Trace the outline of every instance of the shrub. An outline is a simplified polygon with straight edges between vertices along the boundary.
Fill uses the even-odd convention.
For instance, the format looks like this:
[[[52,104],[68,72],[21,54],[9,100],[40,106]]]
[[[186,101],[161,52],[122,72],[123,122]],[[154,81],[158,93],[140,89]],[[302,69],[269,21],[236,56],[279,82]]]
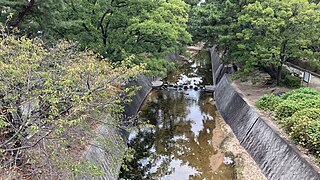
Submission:
[[[303,109],[295,113],[289,118],[290,122],[290,123],[295,124],[296,124],[296,123],[300,118],[301,117],[305,116],[312,119],[316,119],[320,120],[320,108],[305,108],[307,109]]]
[[[301,145],[306,148],[312,153],[319,157],[320,155],[320,117],[319,113],[320,109],[307,109],[300,112],[298,112],[291,118],[290,118],[292,123],[293,121],[293,124],[291,128],[290,136],[294,142]]]
[[[293,95],[298,94],[307,94],[316,96],[320,96],[320,91],[319,91],[309,88],[303,87],[305,88],[301,88],[290,91],[286,93],[282,96],[282,99],[286,99]]]
[[[289,99],[283,100],[275,109],[275,116],[278,122],[283,125],[284,122],[285,124],[287,123],[282,121],[286,121],[286,118],[290,117],[295,113],[302,110],[306,109],[315,108],[320,108],[320,99],[315,97],[314,99],[296,99],[298,100]]]
[[[307,108],[300,110],[296,112],[290,117],[286,119],[284,123],[285,123],[285,128],[287,132],[291,132],[291,128],[295,125],[296,125],[300,118],[304,116],[305,116],[312,119],[319,119],[320,117],[320,108]]]
[[[264,95],[257,103],[257,107],[263,110],[273,111],[275,115],[276,119],[285,129],[289,134],[292,140],[296,143],[308,149],[310,153],[315,155],[320,159],[320,91],[308,88],[301,88],[288,92],[279,98],[274,95]]]
[[[283,120],[283,119],[291,116],[296,112],[301,109],[301,104],[296,102],[297,101],[289,100],[284,100],[276,107],[274,113],[275,111],[275,116],[277,119],[278,120]]]
[[[285,76],[285,77],[283,81],[283,85],[287,86],[285,87],[293,88],[297,88],[301,86],[301,79],[298,77],[293,76],[289,75]]]
[[[283,100],[280,97],[273,94],[268,94],[264,95],[258,100],[256,104],[259,109],[266,111],[270,111],[274,110],[274,108],[278,106],[278,104]]]
[[[316,98],[316,96],[311,94],[295,93],[296,94],[292,94],[285,99],[289,100],[298,101]]]
[[[303,108],[320,108],[320,98],[318,97],[316,97],[312,99],[307,99],[301,102],[304,103],[302,104]]]

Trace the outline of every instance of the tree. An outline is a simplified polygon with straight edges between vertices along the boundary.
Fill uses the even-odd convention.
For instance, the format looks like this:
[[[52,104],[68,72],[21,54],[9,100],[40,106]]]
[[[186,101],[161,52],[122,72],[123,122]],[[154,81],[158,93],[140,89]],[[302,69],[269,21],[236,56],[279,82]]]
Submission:
[[[65,3],[61,0],[56,1],[50,0],[43,1],[35,0],[25,1],[27,0],[19,0],[11,1],[5,0],[0,2],[1,12],[1,18],[2,22],[6,21],[8,20],[6,17],[10,14],[12,14],[13,18],[9,20],[9,24],[8,25],[12,27],[17,27],[22,31],[19,33],[36,36],[41,36],[51,40],[55,39],[56,37],[62,37],[62,32],[60,32],[59,28],[55,27],[58,24],[64,24],[65,22],[62,12],[69,11]],[[56,39],[62,39],[58,38]]]
[[[184,0],[185,3],[191,6],[195,6],[199,4],[199,3],[203,1],[204,0]]]
[[[156,71],[167,66],[163,58],[166,54],[179,50],[184,47],[185,44],[191,41],[191,36],[186,30],[186,24],[188,17],[188,7],[182,0],[161,1],[139,0],[119,1],[115,0],[110,3],[109,8],[105,11],[106,15],[102,17],[100,21],[101,22],[100,28],[102,32],[103,42],[106,48],[106,56],[111,57],[114,61],[118,61],[127,56],[133,54],[138,54],[140,58],[135,59],[137,63],[146,62],[151,69]]]
[[[170,64],[163,60],[166,54],[182,49],[185,44],[191,41],[191,36],[186,30],[186,23],[188,19],[188,6],[184,1],[180,0],[161,1],[151,0],[100,0],[90,1],[86,0],[48,1],[47,2],[36,0],[30,5],[31,1],[27,2],[21,0],[16,3],[5,1],[0,4],[6,9],[5,13],[14,12],[14,17],[11,24],[17,24],[21,28],[34,36],[41,36],[45,39],[51,40],[63,38],[78,41],[81,49],[89,48],[116,62],[121,61],[133,54],[138,55],[134,62],[138,63],[145,62],[149,65],[151,70],[160,70],[160,74],[166,67],[170,67]],[[19,14],[24,14],[18,24],[14,23],[15,19],[19,18]]]
[[[252,71],[255,67],[271,68],[275,69],[275,73],[268,71],[270,75],[273,79],[277,79],[277,84],[280,83],[281,77],[282,65],[290,58],[306,59],[315,58],[318,53],[313,51],[310,47],[314,44],[319,44],[319,38],[320,32],[319,28],[320,24],[320,15],[319,6],[306,0],[286,0],[282,1],[270,0],[261,2],[257,2],[247,5],[238,17],[239,26],[242,30],[235,35],[238,39],[237,47],[233,51],[233,57],[242,67],[242,71],[248,73]]]
[[[217,37],[217,32],[216,34],[215,29],[220,19],[220,17],[222,12],[218,9],[218,5],[214,2],[210,1],[205,1],[207,2],[200,4],[202,5],[195,5],[191,6],[190,15],[190,17],[188,23],[188,31],[192,34],[192,38],[194,42],[198,42],[202,41],[207,42],[207,45],[210,46],[215,43],[213,42]]]
[[[75,50],[77,45],[63,41],[48,49],[40,39],[31,39],[5,34],[3,29],[0,41],[0,162],[1,170],[11,167],[31,165],[34,169],[47,166],[51,169],[59,164],[54,158],[65,157],[61,154],[70,152],[75,140],[79,146],[84,139],[80,135],[86,134],[81,127],[90,124],[100,124],[113,126],[114,128],[121,127],[124,122],[122,120],[123,104],[131,101],[130,97],[134,94],[136,88],[126,87],[126,83],[142,71],[144,67],[131,64],[130,59],[126,60],[117,68],[112,67],[108,62],[97,59],[98,55],[88,51],[80,52]],[[33,156],[38,148],[41,152],[37,156]],[[108,113],[108,124],[103,123]],[[37,171],[33,170],[33,175],[37,175]],[[93,135],[87,134],[88,140]],[[51,159],[50,164],[45,159]]]
[[[206,0],[205,2],[199,5],[193,7],[190,12],[190,17],[188,25],[189,25],[188,30],[193,36],[193,42],[202,41],[206,42],[207,46],[218,45],[220,49],[225,50],[224,55],[228,55],[228,50],[234,46],[235,34],[240,30],[237,23],[238,13],[242,10],[244,6],[251,2],[254,2],[254,0],[239,1],[237,0]]]
[[[244,1],[236,1],[230,0],[226,1],[214,0],[209,0],[199,6],[194,6],[191,11],[189,23],[189,29],[195,41],[204,41],[210,46],[217,44],[218,49],[223,51],[222,56],[224,62],[237,64],[241,68],[238,74],[242,77],[250,75],[254,69],[259,69],[268,72],[271,78],[280,83],[281,77],[282,65],[289,59],[298,59],[301,61],[318,62],[317,57],[319,54],[319,5],[304,0],[266,1],[256,1],[252,0]]]

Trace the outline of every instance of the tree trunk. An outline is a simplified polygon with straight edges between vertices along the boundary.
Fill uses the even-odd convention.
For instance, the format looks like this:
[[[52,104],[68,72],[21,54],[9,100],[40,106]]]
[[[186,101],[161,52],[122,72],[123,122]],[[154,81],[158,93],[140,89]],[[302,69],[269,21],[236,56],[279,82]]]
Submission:
[[[281,79],[282,66],[282,62],[281,65],[280,64],[277,68],[277,85],[280,85]]]
[[[261,70],[262,70],[267,73],[268,73],[268,74],[272,80],[276,80],[277,78],[277,71],[276,67],[275,67],[272,65],[271,65],[267,67],[262,67]]]
[[[286,61],[286,46],[288,41],[286,40],[284,40],[282,44],[280,55],[280,64],[277,69],[277,85],[280,85],[281,79],[281,75],[283,63]]]
[[[11,24],[13,27],[17,27],[19,24],[23,19],[28,12],[30,12],[35,3],[35,0],[30,0],[29,2],[21,12],[19,12],[18,16],[15,18]]]

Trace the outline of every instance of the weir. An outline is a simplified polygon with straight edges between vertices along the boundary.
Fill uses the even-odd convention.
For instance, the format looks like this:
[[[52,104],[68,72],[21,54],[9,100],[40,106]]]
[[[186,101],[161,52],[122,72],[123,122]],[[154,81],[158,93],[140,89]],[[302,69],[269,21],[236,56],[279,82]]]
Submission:
[[[319,170],[305,159],[297,149],[296,147],[288,142],[279,135],[277,131],[276,131],[267,124],[263,118],[261,118],[254,108],[248,105],[239,92],[238,93],[232,85],[231,76],[225,73],[230,71],[230,69],[225,69],[223,65],[220,62],[218,54],[213,47],[210,51],[213,69],[213,76],[216,84],[215,93],[216,106],[224,119],[230,126],[241,144],[256,162],[268,179],[275,180],[286,180],[290,179],[295,180],[316,180],[320,179]]]

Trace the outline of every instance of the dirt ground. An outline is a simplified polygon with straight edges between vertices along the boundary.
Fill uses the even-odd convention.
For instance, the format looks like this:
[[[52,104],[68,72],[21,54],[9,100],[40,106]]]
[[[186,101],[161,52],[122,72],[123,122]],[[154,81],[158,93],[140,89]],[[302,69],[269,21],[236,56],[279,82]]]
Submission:
[[[210,157],[210,165],[213,172],[219,169],[220,164],[216,162],[224,162],[224,156],[228,154],[232,154],[233,158],[235,171],[234,175],[234,179],[241,180],[266,180],[266,178],[256,163],[241,145],[233,133],[230,127],[224,120],[218,111],[216,111],[216,118],[215,116],[216,124],[215,123],[216,128],[213,131],[214,136],[212,138],[212,144],[216,146],[215,149],[217,149],[217,153]]]
[[[225,152],[232,152],[233,156],[234,156],[235,174],[235,179],[240,180],[265,180],[267,179],[260,169],[258,165],[256,163],[247,152],[240,144],[238,140],[233,133],[230,127],[223,119],[219,113],[217,113],[216,120],[216,126],[221,128],[217,128],[217,129],[221,129],[223,133],[226,138],[222,141],[220,145]]]

